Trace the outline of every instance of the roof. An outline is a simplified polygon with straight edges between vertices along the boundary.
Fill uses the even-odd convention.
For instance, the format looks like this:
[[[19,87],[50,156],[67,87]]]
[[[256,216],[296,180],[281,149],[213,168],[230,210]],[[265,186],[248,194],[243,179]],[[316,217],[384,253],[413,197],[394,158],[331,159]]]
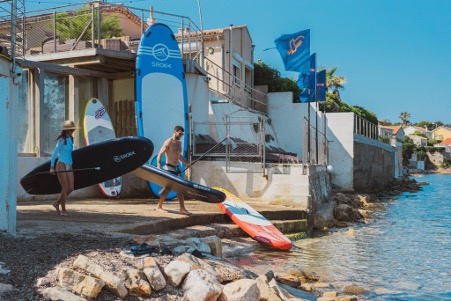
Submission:
[[[434,132],[440,129],[443,129],[448,131],[451,132],[451,128],[444,126],[440,126],[436,128],[431,132]]]
[[[400,126],[380,126],[380,128],[388,129],[392,131],[394,135],[395,134],[396,135],[399,131],[400,130],[403,128],[399,125]]]
[[[438,144],[441,145],[445,145],[443,146],[447,145],[451,145],[451,138],[448,138],[446,139],[440,143]]]

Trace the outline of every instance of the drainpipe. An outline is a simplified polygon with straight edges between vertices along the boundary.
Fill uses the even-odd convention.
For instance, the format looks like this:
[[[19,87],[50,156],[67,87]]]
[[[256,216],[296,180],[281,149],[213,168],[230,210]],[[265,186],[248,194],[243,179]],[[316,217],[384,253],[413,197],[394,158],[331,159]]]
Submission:
[[[230,24],[229,29],[230,30],[229,37],[229,69],[230,79],[229,86],[230,92],[228,93],[232,94],[233,76],[233,63],[232,48],[233,44],[232,39],[233,39],[232,30],[233,24]]]

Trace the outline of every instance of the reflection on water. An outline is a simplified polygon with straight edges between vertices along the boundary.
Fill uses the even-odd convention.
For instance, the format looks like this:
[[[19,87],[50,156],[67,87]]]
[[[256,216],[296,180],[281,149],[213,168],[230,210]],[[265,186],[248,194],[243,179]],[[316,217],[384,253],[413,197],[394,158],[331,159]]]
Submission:
[[[264,273],[269,269],[280,271],[298,269],[314,271],[327,278],[338,288],[350,283],[354,283],[371,291],[364,298],[370,300],[451,300],[451,199],[448,188],[451,184],[451,175],[426,175],[420,179],[432,184],[413,194],[406,193],[398,197],[397,201],[391,202],[386,211],[377,212],[369,225],[355,225],[356,234],[346,234],[347,229],[341,229],[326,236],[297,241],[291,253],[268,251],[259,252],[238,261],[241,265],[249,268],[258,273]]]

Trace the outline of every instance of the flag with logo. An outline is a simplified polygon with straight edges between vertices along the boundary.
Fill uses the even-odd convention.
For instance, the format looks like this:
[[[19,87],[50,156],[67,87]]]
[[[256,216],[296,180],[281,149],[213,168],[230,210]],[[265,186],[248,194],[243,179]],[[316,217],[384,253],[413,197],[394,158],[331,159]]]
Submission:
[[[318,72],[317,73],[317,101],[326,101],[326,71],[325,69]]]
[[[310,102],[315,101],[316,70],[316,55],[315,53],[310,56],[308,72],[304,74],[300,74],[298,79],[297,84],[303,90],[300,94],[300,101],[304,103],[310,101]]]
[[[291,34],[285,34],[280,37],[274,41],[277,49],[281,56],[286,70],[299,72],[303,74],[308,72],[310,53],[310,30],[308,29],[306,30]]]

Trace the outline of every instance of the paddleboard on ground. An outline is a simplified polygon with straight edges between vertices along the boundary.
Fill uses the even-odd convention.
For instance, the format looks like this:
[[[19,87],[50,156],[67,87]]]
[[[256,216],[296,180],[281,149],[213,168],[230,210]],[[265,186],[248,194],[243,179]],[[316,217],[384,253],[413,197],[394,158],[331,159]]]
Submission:
[[[148,138],[133,136],[135,137],[123,137],[94,144],[72,151],[74,175],[74,189],[78,189],[94,185],[123,175],[134,170],[148,161],[153,152],[153,144]],[[35,168],[22,178],[20,182],[23,188],[27,193],[36,195],[61,193],[61,187],[57,177],[58,176],[49,174],[50,166],[50,160]]]
[[[138,134],[152,140],[156,149],[156,155],[149,161],[148,165],[156,166],[156,157],[165,140],[171,137],[175,126],[179,125],[184,127],[186,134],[188,130],[188,104],[185,75],[179,46],[171,29],[163,24],[157,23],[150,26],[142,37],[137,51],[136,70],[136,106]],[[186,158],[188,142],[188,135],[185,135],[182,141],[182,155]],[[150,182],[149,184],[152,192],[159,197],[161,186]],[[170,192],[166,198],[171,199],[176,196],[176,192]]]
[[[268,220],[257,211],[239,198],[223,188],[217,187],[212,187],[215,189],[222,192],[226,195],[226,201],[217,204],[220,209],[225,213],[244,231],[254,239],[267,246],[287,251],[291,249],[293,243]]]
[[[148,165],[144,165],[133,171],[134,175],[163,187],[169,188],[177,193],[181,193],[191,198],[210,203],[219,203],[225,201],[226,195],[222,192],[217,190],[200,184],[183,179],[175,175],[153,166]]]
[[[117,138],[115,132],[112,122],[106,109],[102,103],[98,99],[94,98],[88,101],[85,108],[84,116],[83,129],[85,144],[89,145],[109,140]],[[118,177],[98,184],[99,188],[105,196],[112,197],[119,197],[122,186],[122,177]]]

